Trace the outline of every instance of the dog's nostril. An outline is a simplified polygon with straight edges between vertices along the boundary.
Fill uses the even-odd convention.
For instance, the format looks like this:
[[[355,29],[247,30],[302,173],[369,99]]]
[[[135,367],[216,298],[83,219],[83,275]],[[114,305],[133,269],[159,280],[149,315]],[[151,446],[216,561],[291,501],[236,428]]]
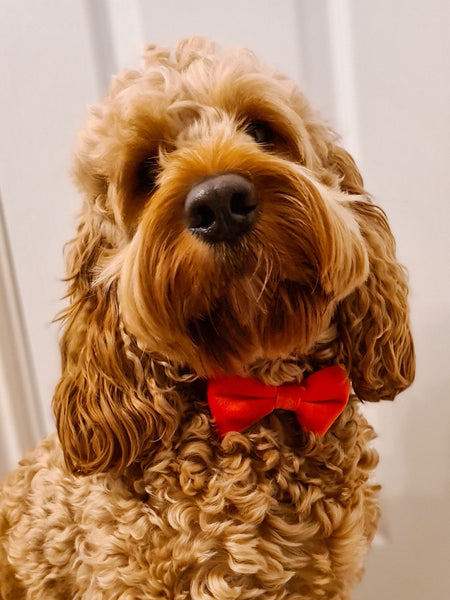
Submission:
[[[191,233],[208,242],[232,242],[250,230],[256,218],[257,206],[256,191],[252,182],[242,175],[231,173],[223,173],[206,179],[193,187],[188,194],[185,204],[185,218],[187,227]]]
[[[256,204],[252,195],[248,194],[247,190],[233,193],[230,200],[230,210],[233,215],[238,215],[245,216],[255,210]]]
[[[212,209],[208,206],[204,204],[200,204],[193,207],[190,214],[190,218],[189,227],[192,229],[200,228],[202,229],[206,229],[210,227],[214,224],[216,218],[214,213]]]

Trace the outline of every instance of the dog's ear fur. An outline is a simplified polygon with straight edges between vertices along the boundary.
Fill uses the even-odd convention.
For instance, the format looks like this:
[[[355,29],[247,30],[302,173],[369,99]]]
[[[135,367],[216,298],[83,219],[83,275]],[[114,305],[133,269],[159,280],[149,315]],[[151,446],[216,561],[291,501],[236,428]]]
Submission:
[[[352,157],[340,147],[330,144],[324,157],[324,166],[338,175],[341,189],[354,196],[351,205],[367,247],[370,267],[367,281],[341,302],[337,311],[337,318],[344,362],[348,365],[355,392],[360,399],[370,401],[391,400],[413,382],[415,371],[415,356],[409,321],[407,276],[405,270],[397,261],[395,243],[385,213],[371,201],[363,187],[363,180]]]
[[[397,394],[407,388],[413,382],[415,371],[415,356],[409,321],[407,277],[404,268],[397,262],[395,251],[395,243],[384,212],[368,200],[357,200],[352,204],[369,252],[370,271],[367,281],[341,302],[338,312],[338,320],[339,334],[343,344],[344,361],[349,365],[354,389],[359,399],[373,401],[394,399]]]
[[[76,237],[70,245],[67,260],[70,305],[61,316],[64,326],[61,342],[62,376],[56,388],[53,403],[57,429],[68,468],[75,473],[88,474],[110,470],[119,472],[144,455],[148,455],[155,440],[170,439],[177,422],[177,406],[168,402],[171,395],[159,393],[154,379],[148,376],[153,366],[121,328],[115,289],[115,284],[99,284],[95,281],[99,264],[111,247],[112,221],[105,217],[104,199],[97,197],[95,201],[86,201]],[[147,375],[145,378],[143,364],[146,360],[150,363],[145,365]]]

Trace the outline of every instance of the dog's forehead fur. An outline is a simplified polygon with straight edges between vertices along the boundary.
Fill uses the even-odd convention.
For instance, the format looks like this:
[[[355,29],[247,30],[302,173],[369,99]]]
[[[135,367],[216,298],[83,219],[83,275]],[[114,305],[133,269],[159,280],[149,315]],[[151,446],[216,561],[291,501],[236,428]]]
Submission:
[[[110,97],[117,100],[122,96],[125,103],[144,100],[143,94],[150,101],[155,103],[157,117],[160,106],[163,119],[168,111],[170,117],[186,110],[185,117],[191,111],[194,116],[204,109],[213,108],[216,112],[221,109],[234,115],[257,116],[259,111],[276,111],[277,118],[280,110],[289,112],[289,107],[299,100],[299,93],[295,86],[289,79],[282,77],[262,64],[251,52],[242,49],[228,50],[220,50],[206,45],[204,50],[193,54],[182,43],[183,52],[175,51],[175,58],[155,61],[147,60],[142,72],[126,72],[117,78],[110,91]],[[189,60],[185,61],[185,53]],[[293,111],[290,116],[295,117]]]
[[[262,120],[272,123],[279,135],[284,138],[295,153],[300,153],[303,164],[310,168],[319,167],[315,146],[326,147],[322,140],[325,129],[293,82],[263,65],[252,52],[240,48],[221,50],[206,40],[189,40],[180,43],[173,56],[163,49],[153,47],[147,51],[142,71],[126,71],[114,78],[108,95],[99,106],[93,108],[79,139],[74,172],[78,185],[90,193],[97,194],[102,177],[109,180],[119,177],[123,166],[146,155],[173,150],[190,142],[203,141],[208,135],[217,134],[217,126],[237,126],[252,120]],[[327,134],[333,140],[334,134],[328,129]],[[85,187],[94,184],[90,190]]]

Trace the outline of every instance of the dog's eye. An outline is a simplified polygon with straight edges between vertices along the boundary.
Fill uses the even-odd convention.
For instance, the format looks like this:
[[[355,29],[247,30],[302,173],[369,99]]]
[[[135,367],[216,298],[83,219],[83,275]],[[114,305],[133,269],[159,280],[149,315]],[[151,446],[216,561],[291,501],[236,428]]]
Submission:
[[[269,124],[263,121],[252,121],[247,125],[246,130],[247,134],[251,136],[257,144],[270,144],[274,139],[274,133]]]
[[[145,194],[153,191],[156,185],[156,179],[158,172],[158,161],[156,157],[146,157],[138,166],[136,174],[136,192],[139,194]]]

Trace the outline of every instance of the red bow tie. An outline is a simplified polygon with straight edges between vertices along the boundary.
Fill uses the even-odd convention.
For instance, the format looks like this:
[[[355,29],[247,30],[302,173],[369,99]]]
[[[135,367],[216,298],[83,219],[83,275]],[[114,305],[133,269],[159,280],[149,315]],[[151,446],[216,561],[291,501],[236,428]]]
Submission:
[[[254,379],[236,376],[213,379],[208,382],[207,396],[210,409],[215,420],[217,429],[221,437],[231,431],[243,431],[275,409],[282,409],[294,411],[302,427],[319,435],[324,435],[344,409],[348,401],[350,390],[350,383],[344,370],[336,365],[322,369],[306,378],[299,384],[286,384],[278,387],[265,385]]]

